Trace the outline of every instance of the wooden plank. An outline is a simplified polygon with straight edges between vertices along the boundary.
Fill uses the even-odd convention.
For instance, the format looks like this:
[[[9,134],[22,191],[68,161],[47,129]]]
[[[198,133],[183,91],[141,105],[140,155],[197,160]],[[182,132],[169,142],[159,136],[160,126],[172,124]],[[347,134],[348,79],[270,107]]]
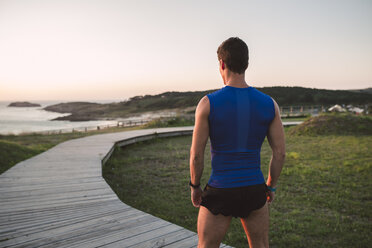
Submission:
[[[28,187],[22,190],[23,189],[4,191],[6,192],[0,192],[0,201],[14,199],[21,197],[34,197],[53,194],[59,194],[71,192],[71,193],[76,192],[88,191],[99,190],[107,190],[107,185],[100,184],[94,183],[95,184],[89,183],[91,184],[84,184],[64,185],[57,186],[41,187]]]
[[[70,179],[70,178],[63,181],[49,181],[45,180],[41,181],[36,181],[32,184],[33,183],[29,183],[22,185],[21,185],[16,181],[18,180],[8,180],[7,182],[3,182],[3,179],[0,174],[0,190],[4,191],[9,190],[22,188],[36,186],[34,187],[43,186],[66,185],[73,183],[77,184],[81,183],[98,182],[96,183],[105,182],[105,180],[101,177],[82,178],[80,179]]]
[[[196,234],[193,236],[189,236],[191,237],[186,238],[174,243],[165,246],[163,247],[172,248],[190,248],[194,247],[196,248],[198,244],[198,238]]]
[[[44,189],[43,191],[30,191],[12,192],[12,194],[5,194],[0,197],[0,201],[4,204],[8,202],[12,203],[23,202],[41,201],[58,199],[62,198],[71,197],[73,198],[77,196],[80,197],[88,197],[93,195],[97,195],[112,194],[112,190],[108,187],[86,188],[80,187],[82,188],[77,189],[69,187],[65,187],[65,188],[57,190]]]
[[[63,212],[56,212],[50,213],[46,216],[36,218],[33,216],[30,218],[23,218],[12,222],[8,221],[3,223],[9,223],[1,225],[1,229],[0,236],[4,234],[8,233],[14,230],[20,229],[24,230],[27,229],[29,230],[35,227],[42,229],[46,225],[48,229],[51,223],[55,226],[56,222],[73,220],[70,223],[78,222],[82,220],[104,217],[109,217],[112,215],[124,213],[129,214],[126,212],[131,211],[130,213],[135,214],[139,212],[138,210],[134,211],[134,209],[128,206],[121,206],[121,208],[115,207],[90,209],[90,211],[85,211]]]
[[[95,246],[97,245],[93,243],[98,239],[102,239],[108,235],[112,236],[120,234],[124,230],[129,230],[134,228],[138,228],[141,226],[145,226],[156,221],[156,217],[143,213],[141,215],[129,217],[125,218],[122,222],[119,218],[118,222],[104,223],[99,223],[99,225],[93,226],[90,228],[82,228],[72,231],[69,230],[62,234],[58,234],[45,240],[44,238],[42,242],[37,242],[38,246],[58,245],[62,244],[66,247],[70,247],[79,244],[78,246],[83,246],[82,241],[84,244],[92,242]]]
[[[3,183],[0,187],[1,188],[11,188],[13,184],[14,185],[19,185],[23,184],[24,187],[27,188],[27,186],[32,185],[47,184],[51,184],[55,182],[58,183],[63,183],[63,182],[67,183],[72,180],[76,181],[92,180],[96,180],[98,181],[102,179],[102,177],[98,175],[94,175],[92,176],[85,176],[65,177],[52,176],[48,177],[40,178],[24,178],[20,179],[20,178],[10,180],[7,182]],[[42,181],[42,183],[39,182]]]
[[[178,230],[173,232],[169,232],[164,235],[155,237],[155,238],[147,240],[148,241],[141,241],[141,242],[131,246],[141,248],[154,247],[163,247],[169,244],[173,244],[177,242],[191,237],[195,238],[196,234],[188,230],[184,229],[183,229]]]
[[[44,245],[54,243],[59,240],[64,243],[66,243],[68,238],[70,240],[74,239],[79,240],[85,235],[85,239],[89,235],[93,237],[102,232],[112,231],[123,228],[127,228],[131,226],[137,226],[141,224],[146,224],[152,221],[154,217],[148,215],[132,209],[132,210],[122,212],[111,215],[107,214],[108,215],[77,220],[73,222],[62,225],[58,225],[50,227],[45,227],[44,231],[35,229],[33,232],[28,232],[28,236],[21,236],[12,239],[12,245],[21,245],[26,244],[29,246],[37,245],[38,246],[44,244]]]
[[[68,215],[64,217],[59,217],[40,220],[35,219],[26,221],[23,223],[18,223],[15,225],[13,224],[8,226],[2,227],[0,235],[2,237],[6,236],[7,237],[11,236],[14,237],[19,235],[13,235],[13,233],[26,233],[30,234],[36,232],[43,231],[47,231],[53,228],[57,228],[59,226],[71,225],[76,223],[83,222],[89,220],[100,218],[110,219],[111,214],[127,213],[134,214],[139,213],[135,211],[133,213],[134,208],[128,208],[127,210],[117,211],[105,211],[101,212],[97,211],[97,213],[91,213],[84,215],[83,214],[77,215]],[[132,212],[126,212],[130,210]]]
[[[26,191],[51,190],[57,190],[65,188],[70,188],[70,187],[79,189],[99,187],[100,188],[107,187],[107,183],[103,180],[88,180],[84,182],[77,182],[74,180],[69,180],[71,181],[61,182],[47,183],[41,184],[29,185],[28,184],[26,188],[24,185],[15,185],[8,188],[0,188],[0,197],[6,194],[9,194]]]
[[[86,238],[78,240],[73,243],[69,244],[63,244],[60,248],[66,247],[70,248],[99,247],[117,242],[117,241],[133,237],[137,237],[142,234],[153,231],[165,226],[172,225],[162,220],[158,219],[147,224],[136,226],[129,228],[121,228],[114,232],[101,232],[100,234],[90,238]]]
[[[5,198],[2,202],[2,206],[0,209],[4,207],[5,208],[9,208],[14,207],[14,204],[21,204],[25,207],[36,205],[43,205],[52,202],[65,202],[65,201],[69,202],[72,200],[87,200],[101,198],[103,199],[109,197],[113,197],[117,195],[113,195],[112,191],[109,187],[105,189],[101,189],[86,191],[68,192],[68,194],[64,193],[57,194],[39,195],[36,197],[25,197],[6,200]]]
[[[74,205],[78,205],[82,203],[90,203],[92,204],[98,202],[103,202],[112,200],[116,200],[118,199],[116,195],[111,195],[113,196],[97,197],[92,197],[89,199],[74,199],[66,200],[58,202],[53,202],[41,205],[36,202],[32,205],[30,204],[27,206],[13,206],[11,210],[7,210],[10,208],[4,208],[0,209],[1,212],[7,214],[7,213],[11,213],[13,209],[14,210],[18,211],[27,210],[35,210],[42,209],[46,207],[52,207],[57,208],[69,206]]]
[[[131,237],[121,238],[120,239],[113,242],[108,243],[102,247],[118,248],[127,247],[132,247],[137,246],[141,243],[147,241],[155,239],[161,240],[161,237],[167,234],[168,233],[170,233],[181,230],[183,228],[169,223],[166,225],[162,226],[155,229],[151,229],[151,231],[143,232],[137,235],[132,235]]]

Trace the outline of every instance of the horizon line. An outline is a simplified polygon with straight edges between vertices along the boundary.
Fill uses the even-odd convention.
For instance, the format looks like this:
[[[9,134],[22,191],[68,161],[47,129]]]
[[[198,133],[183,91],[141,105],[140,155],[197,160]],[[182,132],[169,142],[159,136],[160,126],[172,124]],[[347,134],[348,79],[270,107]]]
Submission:
[[[6,102],[13,101],[11,102],[34,101],[45,101],[43,102],[52,101],[72,101],[76,102],[91,101],[124,101],[129,99],[133,97],[139,96],[152,95],[150,96],[159,95],[168,92],[191,92],[204,91],[217,90],[220,88],[214,88],[216,89],[196,90],[190,90],[180,91],[172,90],[164,91],[160,93],[150,94],[145,94],[135,95],[128,97],[119,98],[115,97],[111,98],[81,98],[77,99],[73,98],[69,98],[49,99],[35,99],[37,98],[29,99],[18,100],[12,99],[7,99],[5,100],[1,99],[0,102]],[[294,87],[303,88],[320,90],[341,91],[350,91],[365,90],[372,89],[372,87],[348,89],[337,89],[317,88],[313,87],[295,86],[281,86],[277,85],[271,86],[260,86],[262,87],[248,85],[251,87],[258,88],[271,88],[275,87],[290,88],[296,88]],[[225,86],[225,85],[221,87],[221,88]]]

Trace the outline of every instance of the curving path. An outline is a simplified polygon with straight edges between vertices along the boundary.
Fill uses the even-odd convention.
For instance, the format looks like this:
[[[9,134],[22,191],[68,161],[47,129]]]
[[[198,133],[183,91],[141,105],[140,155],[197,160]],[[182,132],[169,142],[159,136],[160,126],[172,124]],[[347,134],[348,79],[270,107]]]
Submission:
[[[116,195],[102,177],[102,164],[107,160],[116,144],[120,146],[159,136],[170,136],[190,134],[193,127],[150,129],[95,135],[64,142],[36,156],[21,162],[4,173],[0,177],[0,247],[146,247],[197,247],[197,234],[161,219],[133,208],[120,201]]]

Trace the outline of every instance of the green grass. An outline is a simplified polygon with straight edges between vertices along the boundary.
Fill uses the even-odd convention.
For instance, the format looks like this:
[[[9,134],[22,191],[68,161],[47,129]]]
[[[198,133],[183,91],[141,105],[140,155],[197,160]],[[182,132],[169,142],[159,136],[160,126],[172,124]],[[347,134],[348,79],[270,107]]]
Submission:
[[[270,243],[272,247],[369,247],[372,241],[371,235],[372,225],[372,182],[372,136],[303,136],[287,135],[287,159],[280,180],[276,199],[270,208],[271,221],[270,228]],[[103,167],[103,173],[104,177],[122,201],[134,207],[195,231],[198,210],[191,205],[188,183],[189,179],[189,167],[188,160],[191,136],[153,140],[139,143],[115,150],[114,154]],[[238,219],[234,219],[223,242],[236,247],[247,247],[247,242],[242,228]],[[262,150],[262,168],[266,177],[270,154],[270,148],[265,140]],[[210,152],[207,146],[205,158],[205,167],[202,182],[206,183],[210,173]]]
[[[5,141],[0,140],[0,173],[4,172],[15,164],[28,158],[33,156],[49,148],[45,147],[45,148],[41,146],[37,147],[31,148],[26,147],[13,142]]]

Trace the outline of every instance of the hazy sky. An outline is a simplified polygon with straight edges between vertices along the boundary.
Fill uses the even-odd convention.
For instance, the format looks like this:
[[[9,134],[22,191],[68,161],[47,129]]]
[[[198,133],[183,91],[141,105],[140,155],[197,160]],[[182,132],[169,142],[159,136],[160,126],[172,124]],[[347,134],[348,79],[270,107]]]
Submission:
[[[248,83],[253,86],[299,86],[332,89],[351,89],[372,87],[372,0],[361,1],[353,0],[288,1],[282,0],[230,1],[194,1],[160,0],[148,1],[80,0],[68,1],[0,0],[0,100],[80,100],[123,99],[136,95],[155,94],[167,91],[203,90],[219,88],[223,86],[218,70],[216,50],[222,41],[235,35],[246,41],[250,50],[250,62],[246,77]]]

